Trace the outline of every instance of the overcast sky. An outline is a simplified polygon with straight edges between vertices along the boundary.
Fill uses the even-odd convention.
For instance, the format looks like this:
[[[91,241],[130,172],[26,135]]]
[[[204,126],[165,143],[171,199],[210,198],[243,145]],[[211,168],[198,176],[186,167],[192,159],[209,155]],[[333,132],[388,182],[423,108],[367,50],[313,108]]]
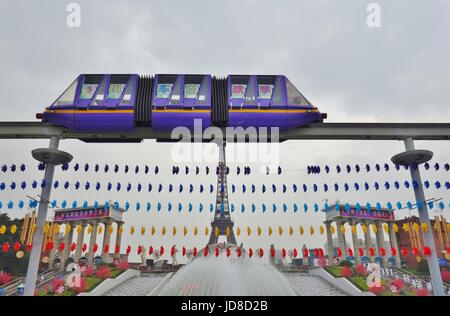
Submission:
[[[69,28],[66,24],[68,1],[0,1],[0,94],[1,98],[0,117],[2,121],[35,121],[35,114],[51,104],[79,73],[205,73],[224,76],[230,73],[257,74],[285,74],[310,101],[328,114],[328,122],[448,122],[450,115],[448,103],[450,96],[450,2],[434,0],[413,4],[408,1],[377,1],[381,9],[381,28],[367,27],[367,1],[193,1],[77,1],[81,8],[81,28]],[[236,176],[234,163],[229,182],[237,184],[277,185],[338,183],[399,181],[410,180],[407,171],[351,174],[333,172],[328,175],[306,175],[306,166],[312,164],[326,165],[371,164],[388,162],[392,155],[404,150],[403,143],[395,141],[290,141],[280,145],[280,162],[283,174],[268,176],[258,173],[256,164],[251,176]],[[326,236],[301,237],[275,236],[267,238],[267,226],[319,227],[324,218],[323,213],[303,212],[303,203],[324,205],[323,199],[365,203],[407,201],[413,199],[412,191],[403,188],[397,191],[334,192],[270,194],[232,194],[229,199],[238,209],[233,215],[236,227],[259,226],[265,229],[264,238],[242,236],[237,240],[250,247],[268,247],[272,242],[278,247],[322,247]],[[57,200],[100,201],[111,199],[130,203],[151,201],[152,212],[130,210],[125,216],[126,224],[123,245],[151,244],[155,246],[202,246],[208,241],[204,234],[183,239],[179,233],[174,237],[129,235],[129,226],[181,227],[185,224],[190,230],[197,225],[203,233],[213,216],[207,211],[198,214],[197,206],[201,201],[207,209],[215,194],[183,194],[123,192],[64,190],[60,188],[51,196]],[[216,184],[214,175],[205,176],[179,175],[172,178],[171,144],[157,144],[151,140],[139,144],[87,144],[73,140],[65,140],[60,147],[74,155],[74,161],[81,163],[118,164],[159,166],[161,171],[158,176],[101,174],[78,172],[56,172],[55,179],[72,182],[94,182],[152,183],[155,188],[159,184]],[[41,179],[29,150],[47,145],[48,141],[7,141],[3,140],[0,164],[25,163],[30,166],[26,174],[0,174],[4,182]],[[416,142],[416,147],[433,150],[435,154],[432,162],[450,163],[450,144],[446,142]],[[164,210],[157,214],[153,209],[159,200],[163,205],[193,202],[193,213]],[[0,191],[0,201],[27,199],[25,194],[35,194],[39,191]],[[449,172],[423,171],[424,180],[445,182],[449,180]],[[448,191],[444,190],[426,190],[427,197],[443,197],[448,206]],[[7,211],[14,217],[22,217],[26,210]],[[285,215],[279,210],[284,202],[291,207]],[[295,202],[301,207],[297,215],[291,211]],[[268,212],[261,214],[261,202],[269,206]],[[252,202],[258,206],[256,214],[249,212]],[[280,207],[274,215],[271,211],[272,202]],[[240,214],[240,203],[247,205],[246,213]],[[204,168],[203,163],[191,163],[191,169],[198,165]],[[401,211],[397,216],[404,217],[409,212]]]

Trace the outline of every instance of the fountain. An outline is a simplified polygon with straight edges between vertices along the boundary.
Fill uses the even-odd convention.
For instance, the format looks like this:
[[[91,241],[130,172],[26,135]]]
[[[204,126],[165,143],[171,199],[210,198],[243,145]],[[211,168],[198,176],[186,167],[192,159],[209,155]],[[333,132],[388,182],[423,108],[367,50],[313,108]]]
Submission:
[[[286,296],[294,296],[298,294],[287,279],[277,270],[272,265],[263,262],[261,258],[254,257],[250,258],[243,252],[239,258],[237,254],[237,247],[234,245],[226,245],[215,244],[207,246],[211,253],[207,256],[200,256],[201,252],[189,263],[176,272],[165,285],[152,295],[171,296]],[[217,257],[214,252],[217,246],[220,251]],[[228,258],[226,248],[230,248],[230,255]]]

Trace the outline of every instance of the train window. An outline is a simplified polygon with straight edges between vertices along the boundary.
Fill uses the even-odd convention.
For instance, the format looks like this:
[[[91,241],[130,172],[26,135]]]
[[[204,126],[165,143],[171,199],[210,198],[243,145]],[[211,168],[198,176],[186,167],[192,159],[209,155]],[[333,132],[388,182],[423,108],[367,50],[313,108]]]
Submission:
[[[203,83],[200,89],[198,97],[197,104],[206,104],[207,100],[207,95],[209,91],[209,81],[207,77],[204,77]]]
[[[133,89],[134,81],[132,80],[130,80],[127,87],[122,99],[121,103],[119,104],[124,105],[130,105],[131,103],[131,97]]]
[[[301,105],[299,104],[309,105],[309,104],[303,96],[291,82],[286,78],[286,88],[287,92],[288,104],[290,104]]]
[[[247,89],[247,85],[249,80],[249,76],[232,76],[231,79],[231,98],[236,99],[242,99],[245,97]]]
[[[156,97],[159,98],[168,98],[170,95],[173,85],[174,84],[161,83],[157,85],[157,92]]]
[[[272,104],[278,104],[278,105],[283,103],[282,96],[282,85],[280,77],[277,77],[275,83],[273,94]]]
[[[275,78],[277,77],[273,76],[258,76],[257,78],[259,99],[263,99],[268,100],[272,99],[272,95],[274,90]]]
[[[79,97],[81,99],[91,99],[93,96],[103,77],[102,75],[87,75],[84,77],[84,81],[82,85]]]
[[[199,92],[202,81],[204,76],[192,75],[188,75],[190,76],[185,76],[184,92],[184,96],[185,98],[196,99]]]
[[[110,83],[108,91],[108,99],[120,99],[121,96],[124,90],[129,79],[129,76],[119,75],[113,75],[112,77],[111,75]]]
[[[54,106],[63,105],[68,105],[73,104],[77,86],[78,80],[76,79],[63,93],[52,105]]]

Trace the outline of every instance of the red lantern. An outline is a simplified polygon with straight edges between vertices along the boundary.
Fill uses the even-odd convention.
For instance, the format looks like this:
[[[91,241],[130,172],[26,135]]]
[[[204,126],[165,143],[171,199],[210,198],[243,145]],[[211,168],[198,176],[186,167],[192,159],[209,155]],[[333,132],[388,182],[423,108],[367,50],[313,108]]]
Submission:
[[[63,242],[62,241],[59,245],[58,249],[61,253],[65,248],[65,243]]]
[[[21,246],[19,242],[17,241],[15,242],[13,247],[14,251],[15,252],[19,251]]]
[[[380,254],[383,258],[386,254],[386,251],[384,247],[381,247],[380,250]]]
[[[32,246],[33,245],[29,244],[27,245],[26,246],[26,252],[30,252],[32,248]]]
[[[359,248],[358,250],[359,254],[360,257],[364,256],[364,252],[363,248]]]
[[[270,255],[272,258],[275,257],[275,250],[276,249],[272,248],[270,250]]]
[[[51,251],[54,247],[54,242],[52,241],[50,241],[46,243],[45,248],[47,251]]]
[[[396,248],[392,247],[391,250],[391,254],[392,256],[396,256],[397,252]]]
[[[10,247],[9,243],[7,242],[4,243],[2,248],[4,253],[7,253],[9,251]]]
[[[249,248],[249,258],[251,258],[253,254],[253,252],[252,248]]]
[[[304,249],[303,250],[303,255],[304,257],[308,257],[309,253],[307,248],[306,248]]]
[[[293,258],[296,258],[298,254],[297,250],[295,247],[293,250]]]
[[[285,258],[286,256],[286,251],[283,247],[282,249],[282,257]]]
[[[142,252],[142,247],[140,244],[137,249],[137,253],[139,256]]]
[[[339,258],[342,257],[342,252],[340,248],[338,246],[337,251],[337,255]]]
[[[109,246],[107,243],[104,247],[104,253],[108,254],[109,252]]]
[[[182,250],[182,256],[185,256],[186,254],[186,249],[183,245]]]
[[[447,254],[449,254],[450,256],[450,248],[449,246],[446,250]]]
[[[238,258],[239,257],[242,255],[242,251],[240,247],[237,249]]]
[[[129,255],[131,251],[131,247],[129,244],[126,249],[126,254]]]
[[[161,257],[164,253],[164,248],[162,245],[160,248],[160,255]]]
[[[324,256],[324,252],[322,248],[319,248],[319,257],[323,257]]]
[[[95,243],[93,247],[93,253],[95,254],[96,253],[98,249],[98,245]]]
[[[227,257],[229,257],[231,253],[230,248],[227,248],[226,255],[227,253]]]
[[[375,256],[375,252],[374,248],[370,247],[369,249],[369,253],[371,257]]]
[[[351,258],[353,255],[353,250],[350,248],[348,248],[348,253]]]
[[[175,246],[172,246],[170,254],[170,255],[172,258],[175,254]]]
[[[149,255],[152,255],[154,250],[152,246],[150,246],[149,251]]]
[[[82,248],[82,253],[86,252],[87,248],[87,244],[83,243]]]
[[[259,256],[262,257],[263,257],[264,253],[263,249],[261,247],[259,250]]]
[[[314,251],[315,257],[317,257],[318,258],[320,254],[318,248],[315,248]]]
[[[402,246],[401,251],[402,256],[407,256],[408,254],[408,249],[404,247],[403,248]]]
[[[196,257],[197,255],[197,249],[195,246],[193,249],[193,256]]]
[[[205,257],[208,256],[208,247],[205,247],[204,250],[204,255]]]
[[[215,249],[215,256],[218,257],[219,253],[219,249],[217,246]]]
[[[73,251],[76,249],[76,244],[73,242],[70,247],[70,250]]]
[[[424,255],[428,256],[431,255],[431,248],[427,246],[425,246],[424,245],[423,250]]]
[[[412,250],[413,255],[417,256],[419,253],[419,251],[417,247],[413,247]]]
[[[115,254],[119,254],[120,252],[120,245],[116,245],[115,248]]]

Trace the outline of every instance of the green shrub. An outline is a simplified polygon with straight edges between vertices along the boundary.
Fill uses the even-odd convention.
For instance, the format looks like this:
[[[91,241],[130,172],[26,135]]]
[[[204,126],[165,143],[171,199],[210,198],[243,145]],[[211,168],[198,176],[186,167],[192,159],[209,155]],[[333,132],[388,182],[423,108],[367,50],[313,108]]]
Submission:
[[[352,267],[352,265],[351,261],[347,260],[342,260],[341,262],[340,260],[339,266],[343,266]]]

